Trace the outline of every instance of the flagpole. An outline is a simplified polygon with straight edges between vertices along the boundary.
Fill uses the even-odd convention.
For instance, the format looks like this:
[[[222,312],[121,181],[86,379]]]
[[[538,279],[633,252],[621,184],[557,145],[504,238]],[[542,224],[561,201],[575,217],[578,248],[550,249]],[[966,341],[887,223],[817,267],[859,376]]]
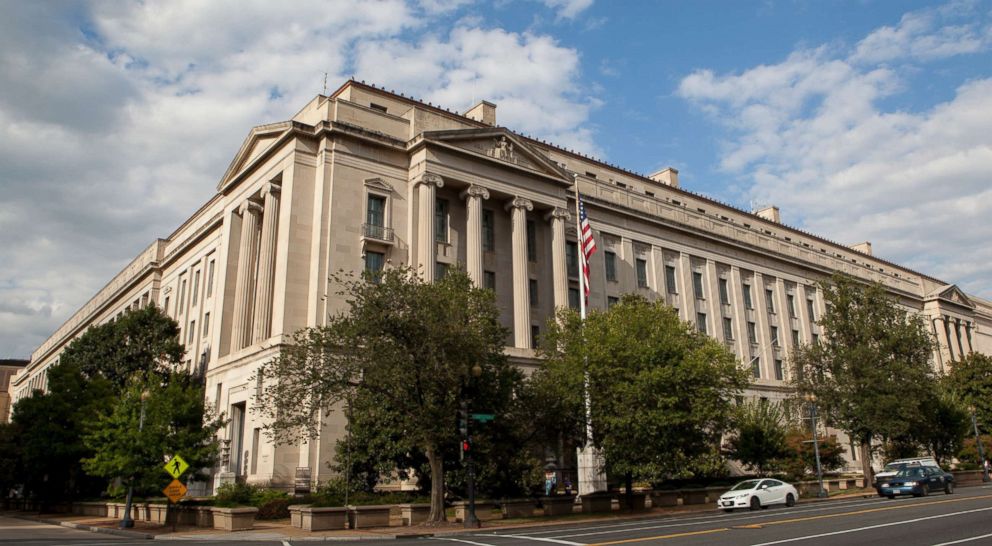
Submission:
[[[573,172],[573,183],[575,194],[575,199],[577,238],[577,253],[579,261],[579,296],[580,318],[584,321],[586,318],[586,291],[584,270],[586,266],[585,259],[585,253],[583,249],[583,243],[581,223],[580,198],[578,183],[578,174]]]

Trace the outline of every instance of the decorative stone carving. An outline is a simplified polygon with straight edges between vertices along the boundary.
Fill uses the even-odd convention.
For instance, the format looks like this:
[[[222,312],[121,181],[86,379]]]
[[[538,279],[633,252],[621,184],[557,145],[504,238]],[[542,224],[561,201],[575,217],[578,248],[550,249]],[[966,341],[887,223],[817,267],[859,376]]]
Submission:
[[[505,207],[508,212],[512,209],[524,209],[529,212],[533,210],[533,202],[528,199],[520,197],[516,197],[507,203]]]
[[[432,185],[438,188],[444,187],[444,181],[442,177],[434,173],[425,173],[415,182],[415,186],[424,185]]]
[[[488,189],[484,187],[475,185],[471,185],[470,187],[462,191],[459,195],[461,199],[472,198],[476,197],[484,200],[488,200],[490,196]]]
[[[517,162],[515,155],[513,143],[504,135],[496,138],[488,154],[489,155],[494,158],[515,163]]]

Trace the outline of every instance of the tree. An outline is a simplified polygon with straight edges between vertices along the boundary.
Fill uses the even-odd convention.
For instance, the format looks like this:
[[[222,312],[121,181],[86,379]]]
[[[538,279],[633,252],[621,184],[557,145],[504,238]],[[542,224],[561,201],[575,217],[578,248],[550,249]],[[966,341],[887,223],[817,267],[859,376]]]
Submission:
[[[785,441],[787,448],[784,456],[774,463],[777,469],[797,479],[803,479],[816,470],[816,450],[818,450],[820,462],[820,467],[823,472],[829,472],[842,467],[845,462],[844,456],[845,450],[838,442],[836,436],[818,437],[818,445],[815,451],[812,439],[812,434],[806,429],[792,427],[786,435]]]
[[[746,466],[753,468],[760,475],[773,468],[775,462],[786,456],[788,447],[786,441],[787,429],[785,416],[780,404],[772,402],[758,402],[750,401],[739,406],[735,409],[732,425],[732,431],[724,447],[725,455],[739,461]]]
[[[992,357],[979,353],[972,353],[962,359],[952,363],[949,373],[945,376],[944,381],[945,386],[956,395],[966,407],[974,407],[978,426],[981,432],[992,432]]]
[[[349,311],[331,316],[325,326],[297,331],[293,342],[259,371],[266,384],[255,408],[270,419],[266,430],[278,442],[294,442],[302,435],[316,437],[321,425],[321,417],[350,400],[360,400],[363,393],[373,393],[389,411],[392,431],[404,442],[422,451],[428,462],[431,493],[430,524],[444,521],[445,448],[459,442],[455,419],[462,399],[467,396],[475,365],[480,366],[477,397],[486,399],[485,390],[503,383],[507,374],[514,373],[502,353],[507,331],[501,326],[493,292],[475,287],[464,271],[452,270],[434,283],[426,283],[410,269],[391,269],[374,276],[338,277]],[[504,408],[494,404],[490,409],[499,418]]]
[[[20,427],[12,423],[0,423],[0,497],[7,498],[10,491],[22,483],[22,473],[21,432]]]
[[[874,476],[870,462],[873,442],[904,436],[914,424],[922,420],[934,378],[929,361],[932,349],[931,339],[922,316],[908,313],[889,297],[881,283],[863,284],[849,276],[836,274],[828,281],[819,284],[828,307],[819,322],[824,332],[820,343],[798,348],[793,355],[795,383],[799,393],[815,393],[822,414],[826,420],[844,431],[859,443],[865,463],[865,478],[870,482]]]
[[[712,452],[727,425],[733,399],[748,385],[748,376],[732,354],[721,344],[679,319],[675,310],[661,302],[652,302],[629,294],[607,310],[593,310],[583,323],[572,310],[561,310],[556,321],[549,324],[541,346],[541,353],[546,359],[546,365],[535,373],[535,381],[558,386],[557,402],[574,415],[583,415],[583,387],[587,373],[594,444],[603,450],[607,472],[633,479],[655,480],[672,475],[682,475],[691,462]]]

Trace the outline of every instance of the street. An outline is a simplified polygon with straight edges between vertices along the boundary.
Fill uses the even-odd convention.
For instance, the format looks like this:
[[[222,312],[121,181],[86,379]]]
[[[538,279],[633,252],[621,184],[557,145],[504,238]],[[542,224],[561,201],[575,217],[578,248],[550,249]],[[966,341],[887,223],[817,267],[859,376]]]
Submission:
[[[618,544],[689,544],[766,546],[797,543],[806,545],[863,544],[897,544],[901,546],[967,544],[992,544],[992,487],[975,487],[957,491],[953,494],[891,500],[879,498],[861,498],[819,503],[804,503],[792,508],[774,507],[756,512],[745,511],[725,514],[718,511],[623,521],[612,520],[599,523],[580,522],[522,528],[440,535],[436,537],[361,542],[403,546],[511,546],[527,544],[556,544],[576,546],[604,546]],[[41,546],[114,546],[147,545],[150,541],[94,533],[0,516],[0,544],[27,544]],[[185,544],[233,545],[246,543],[243,537],[250,536],[253,544],[280,546],[306,544],[301,540],[289,540],[257,533],[239,535],[225,541],[181,541]]]

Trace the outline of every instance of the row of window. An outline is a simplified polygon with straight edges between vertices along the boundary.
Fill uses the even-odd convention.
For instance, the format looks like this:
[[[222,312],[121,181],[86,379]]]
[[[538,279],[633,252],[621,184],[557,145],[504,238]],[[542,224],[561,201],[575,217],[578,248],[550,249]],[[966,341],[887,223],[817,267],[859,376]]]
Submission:
[[[187,280],[184,273],[179,276],[179,289],[176,312],[177,316],[184,312],[187,292]],[[193,274],[193,278],[192,291],[190,295],[190,308],[196,307],[198,304],[200,288],[201,272],[198,268]],[[205,294],[206,299],[212,297],[214,283],[215,269],[215,259],[208,261]],[[164,310],[168,313],[171,298],[167,296],[164,300]]]

